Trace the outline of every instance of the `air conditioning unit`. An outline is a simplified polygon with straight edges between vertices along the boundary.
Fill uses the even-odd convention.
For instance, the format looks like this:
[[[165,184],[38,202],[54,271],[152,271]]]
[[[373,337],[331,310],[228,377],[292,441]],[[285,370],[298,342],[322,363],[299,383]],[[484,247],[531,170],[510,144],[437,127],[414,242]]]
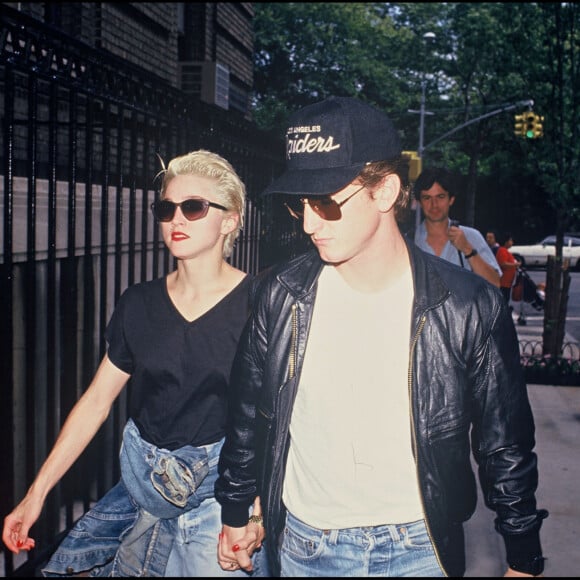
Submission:
[[[218,106],[229,111],[229,104],[230,76],[229,69],[225,66],[216,62],[208,61],[200,62],[198,61],[180,62],[181,82],[181,88],[185,93],[196,95],[204,102]]]

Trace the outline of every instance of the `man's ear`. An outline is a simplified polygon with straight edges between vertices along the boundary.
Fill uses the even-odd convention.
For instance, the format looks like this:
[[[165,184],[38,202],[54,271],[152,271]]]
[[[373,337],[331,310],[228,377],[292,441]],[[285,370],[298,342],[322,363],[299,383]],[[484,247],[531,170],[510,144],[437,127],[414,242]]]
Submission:
[[[385,176],[379,184],[375,194],[376,198],[379,203],[379,208],[381,212],[387,213],[392,209],[400,193],[401,185],[401,181],[398,175],[394,174],[390,174]]]

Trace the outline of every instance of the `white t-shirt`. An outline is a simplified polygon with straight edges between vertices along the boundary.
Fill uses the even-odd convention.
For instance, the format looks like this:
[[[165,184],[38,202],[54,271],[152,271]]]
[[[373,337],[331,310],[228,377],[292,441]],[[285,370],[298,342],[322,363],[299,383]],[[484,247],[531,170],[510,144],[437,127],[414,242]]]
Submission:
[[[363,293],[352,289],[332,266],[326,266],[320,276],[305,358],[290,426],[291,440],[282,500],[292,514],[309,525],[323,529],[335,529],[411,522],[423,518],[416,470],[411,448],[411,417],[408,376],[411,315],[413,292],[410,268],[392,285],[379,293]]]

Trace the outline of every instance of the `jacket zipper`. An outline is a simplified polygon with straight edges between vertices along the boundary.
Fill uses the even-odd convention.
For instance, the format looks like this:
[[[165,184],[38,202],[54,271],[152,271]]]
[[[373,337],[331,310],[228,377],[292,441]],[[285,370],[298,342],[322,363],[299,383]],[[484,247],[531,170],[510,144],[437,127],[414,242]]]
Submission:
[[[291,321],[291,347],[289,357],[289,362],[288,371],[289,379],[294,378],[296,370],[296,364],[298,353],[297,354],[298,346],[298,331],[297,310],[297,306],[294,302],[291,309],[292,316]]]
[[[413,359],[413,353],[420,335],[426,322],[426,316],[422,315],[417,329],[414,336],[411,345],[408,372],[408,386],[412,439],[413,451],[415,458],[417,482],[420,490],[421,488],[417,466],[417,446],[415,434],[414,413],[413,414],[412,395],[413,367],[412,361]],[[434,550],[437,561],[441,569],[447,578],[448,575],[441,561],[440,556],[435,543],[433,539],[432,534],[427,517],[427,512],[424,503],[422,494],[420,494],[421,503],[425,517],[425,523],[428,535]]]

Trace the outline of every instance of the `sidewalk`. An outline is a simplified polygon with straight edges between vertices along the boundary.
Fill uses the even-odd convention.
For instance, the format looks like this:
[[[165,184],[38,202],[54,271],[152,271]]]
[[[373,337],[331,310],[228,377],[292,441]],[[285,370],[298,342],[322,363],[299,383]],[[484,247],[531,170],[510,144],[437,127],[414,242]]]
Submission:
[[[546,509],[551,513],[542,525],[541,536],[544,555],[547,559],[545,563],[545,577],[577,577],[580,569],[580,495],[580,419],[580,387],[528,384],[528,391],[536,426],[536,452],[538,456],[539,482],[537,493],[538,507]],[[502,577],[506,569],[505,550],[503,540],[495,530],[493,521],[495,516],[483,503],[481,493],[478,487],[478,506],[473,518],[465,525],[467,564],[466,577]],[[527,316],[527,324],[523,326],[517,324],[517,313],[513,312],[518,338],[522,341],[542,343],[543,313]],[[567,335],[565,340],[575,342],[575,338]]]
[[[544,555],[547,559],[545,565],[545,577],[577,577],[580,569],[580,488],[580,446],[580,387],[537,385],[527,385],[536,425],[536,450],[539,468],[539,484],[537,494],[538,507],[547,509],[551,514],[543,523],[541,534]],[[493,524],[494,514],[484,505],[480,494],[477,511],[465,527],[467,562],[466,577],[502,577],[506,569],[505,550],[502,538],[495,530]]]

